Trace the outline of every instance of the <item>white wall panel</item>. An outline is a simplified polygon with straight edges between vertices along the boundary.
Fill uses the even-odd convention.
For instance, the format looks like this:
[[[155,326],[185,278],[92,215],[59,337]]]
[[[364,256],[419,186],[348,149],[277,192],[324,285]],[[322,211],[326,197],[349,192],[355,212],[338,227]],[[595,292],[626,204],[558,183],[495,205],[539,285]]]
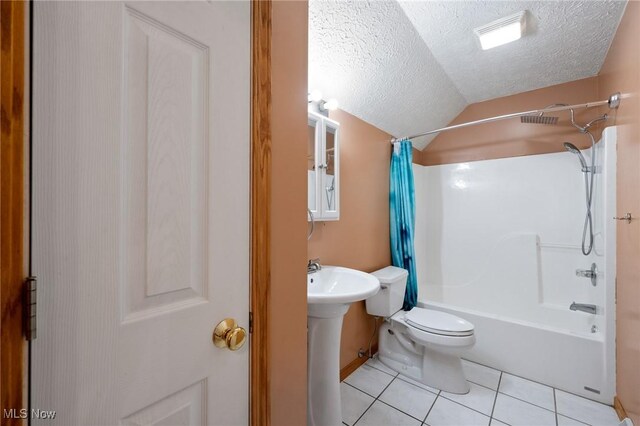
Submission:
[[[450,304],[480,311],[584,332],[594,325],[602,326],[602,317],[568,311],[572,302],[595,304],[604,310],[607,283],[602,273],[595,288],[588,279],[576,277],[575,269],[588,269],[594,261],[601,272],[605,271],[605,253],[604,211],[606,199],[603,184],[604,173],[615,174],[615,166],[605,170],[602,165],[605,159],[603,143],[598,143],[597,161],[601,166],[596,177],[593,209],[596,246],[592,254],[584,257],[580,249],[586,207],[584,181],[578,158],[573,154],[566,152],[426,167],[415,166],[417,216],[416,233],[416,251],[420,299]],[[586,150],[582,153],[590,162],[590,151]]]

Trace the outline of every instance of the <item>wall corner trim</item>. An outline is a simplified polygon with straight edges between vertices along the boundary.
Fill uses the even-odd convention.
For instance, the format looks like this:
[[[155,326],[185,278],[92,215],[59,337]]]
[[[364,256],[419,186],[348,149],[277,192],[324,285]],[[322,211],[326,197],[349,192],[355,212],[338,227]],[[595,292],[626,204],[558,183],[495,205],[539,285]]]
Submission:
[[[272,142],[271,129],[271,107],[272,103],[271,84],[271,70],[272,4],[271,0],[253,0],[251,4],[252,24],[251,56],[252,60],[251,83],[251,226],[250,284],[252,321],[253,332],[251,336],[250,359],[250,426],[269,426],[271,422],[270,351],[269,335],[271,262],[270,244],[271,240],[271,146]]]
[[[0,265],[1,274],[0,293],[1,316],[0,375],[0,401],[3,409],[16,409],[27,408],[28,383],[27,378],[27,346],[23,333],[23,283],[27,275],[26,252],[29,244],[25,241],[26,229],[25,206],[27,182],[25,174],[27,167],[25,161],[28,150],[25,128],[28,124],[28,116],[24,108],[28,103],[28,70],[24,67],[28,63],[29,41],[27,20],[29,16],[28,3],[24,1],[2,1],[0,5],[2,48],[0,56],[0,67],[2,71],[1,94],[1,107],[2,113],[0,161],[1,178],[0,193],[0,232],[2,236],[0,250],[2,254]],[[23,425],[28,421],[15,417],[2,420],[3,425]]]
[[[623,420],[628,417],[628,416],[618,396],[614,396],[614,408],[618,416],[619,420]]]
[[[363,356],[355,359],[348,364],[340,370],[340,380],[341,382],[361,366],[369,360],[368,356]],[[378,344],[372,346],[372,355],[375,355],[378,351]]]

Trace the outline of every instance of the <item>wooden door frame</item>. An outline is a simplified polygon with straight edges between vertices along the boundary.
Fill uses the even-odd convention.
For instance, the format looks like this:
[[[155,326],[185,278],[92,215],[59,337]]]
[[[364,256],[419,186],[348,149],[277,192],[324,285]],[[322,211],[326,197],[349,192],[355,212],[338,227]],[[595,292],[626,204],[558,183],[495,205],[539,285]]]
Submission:
[[[1,55],[2,79],[2,137],[0,159],[2,182],[0,189],[0,203],[1,215],[0,232],[2,236],[1,289],[0,297],[2,309],[1,331],[2,341],[0,354],[1,372],[1,408],[23,408],[28,391],[25,376],[26,343],[23,336],[23,282],[27,274],[24,261],[26,257],[24,239],[25,150],[28,143],[25,139],[24,97],[26,92],[25,54],[29,51],[25,34],[27,5],[25,1],[1,1],[2,30],[2,51]],[[250,358],[250,423],[254,426],[270,426],[270,354],[269,329],[270,297],[270,260],[271,141],[271,0],[253,0],[251,6],[251,28],[252,32],[251,55],[251,226],[250,280],[252,327]],[[15,420],[12,424],[22,424],[21,420]]]
[[[270,245],[271,241],[271,69],[272,0],[252,0],[252,21],[251,120],[251,262],[250,271],[251,279],[250,290],[251,296],[250,309],[252,313],[252,332],[250,356],[250,426],[269,426],[271,422],[270,410],[271,406],[270,383],[270,341],[269,337],[271,261]]]
[[[26,86],[26,74],[25,69],[28,38],[26,34],[27,2],[22,1],[4,1],[0,2],[1,44],[0,64],[2,77],[1,88],[0,209],[1,260],[0,269],[1,280],[0,295],[1,312],[0,389],[0,409],[10,408],[17,409],[26,408],[26,400],[27,344],[23,336],[23,286],[26,275],[25,230],[26,221],[25,216],[25,154],[28,142],[25,124]],[[3,424],[14,425],[23,424],[25,421],[15,418],[3,419]]]

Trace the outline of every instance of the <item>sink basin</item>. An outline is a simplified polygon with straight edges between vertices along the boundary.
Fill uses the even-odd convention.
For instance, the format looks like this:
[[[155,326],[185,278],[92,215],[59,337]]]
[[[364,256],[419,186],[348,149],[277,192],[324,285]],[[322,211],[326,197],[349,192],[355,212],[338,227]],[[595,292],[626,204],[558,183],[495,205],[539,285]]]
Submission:
[[[308,422],[308,426],[338,426],[342,424],[339,372],[340,341],[343,318],[351,303],[363,300],[376,294],[380,288],[379,280],[371,274],[347,268],[334,266],[323,266],[321,270],[307,275],[308,317]]]
[[[370,274],[348,268],[332,266],[323,266],[320,271],[307,275],[308,304],[351,303],[357,301],[364,300],[376,294],[380,288],[380,284],[377,278]]]

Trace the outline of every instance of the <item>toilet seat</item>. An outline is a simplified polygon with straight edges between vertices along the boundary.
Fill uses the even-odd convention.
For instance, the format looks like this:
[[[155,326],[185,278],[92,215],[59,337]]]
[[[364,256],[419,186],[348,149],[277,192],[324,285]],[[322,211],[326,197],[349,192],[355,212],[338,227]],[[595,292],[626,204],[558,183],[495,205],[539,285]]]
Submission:
[[[410,311],[405,314],[405,323],[409,326],[425,332],[446,336],[459,337],[471,336],[474,332],[474,326],[470,322],[458,317],[447,313],[434,310],[415,307]]]

